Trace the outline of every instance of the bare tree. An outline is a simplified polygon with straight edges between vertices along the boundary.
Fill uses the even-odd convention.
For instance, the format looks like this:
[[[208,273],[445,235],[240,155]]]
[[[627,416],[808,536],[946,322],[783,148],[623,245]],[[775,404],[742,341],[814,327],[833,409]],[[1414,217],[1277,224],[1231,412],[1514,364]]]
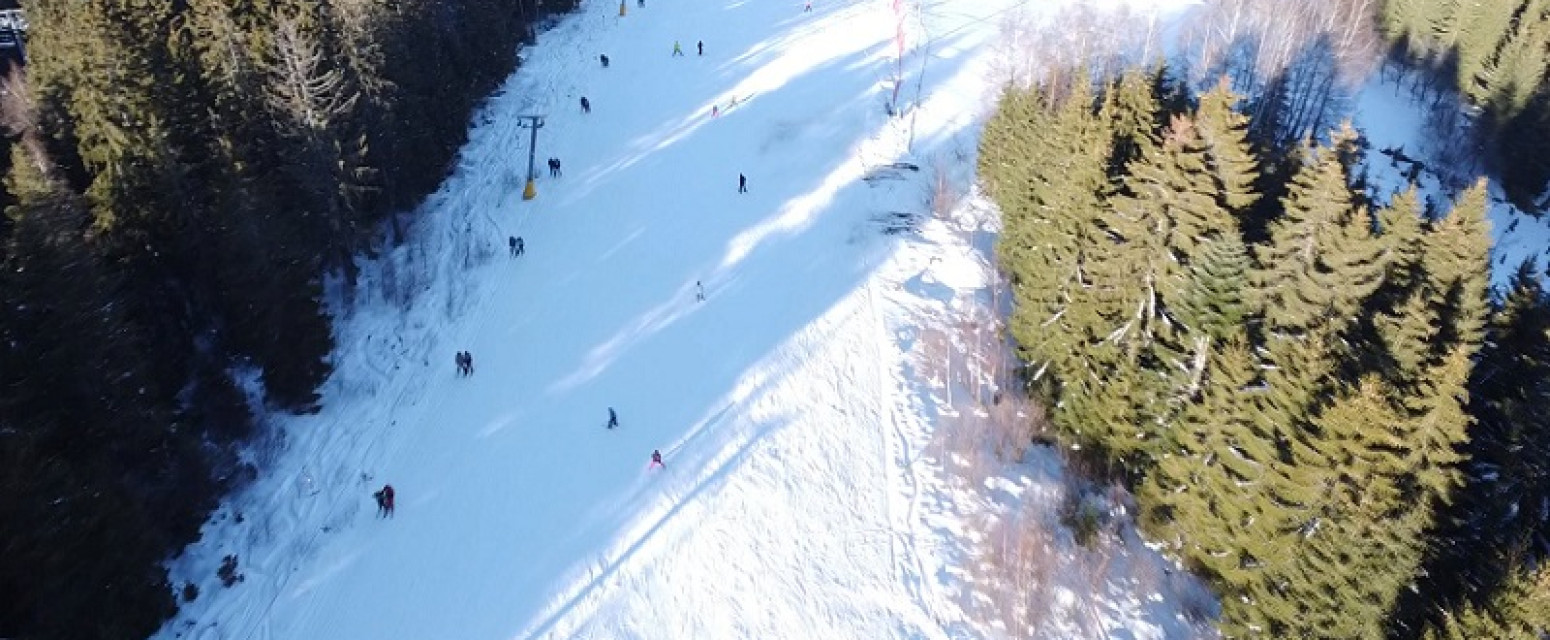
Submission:
[[[365,164],[365,135],[353,133],[355,116],[360,94],[349,66],[335,64],[335,57],[324,38],[330,18],[316,5],[304,4],[293,12],[281,12],[274,16],[275,30],[269,55],[262,65],[267,79],[263,100],[278,117],[282,134],[298,144],[298,156],[289,164],[297,180],[304,185],[315,205],[321,207],[330,231],[334,255],[330,256],[337,265],[352,270],[350,257],[357,234],[355,215],[359,198],[367,191],[372,172]]]
[[[53,165],[48,155],[45,142],[40,132],[37,102],[27,82],[24,68],[14,65],[0,81],[0,124],[14,136],[18,136],[28,159],[45,182],[51,183],[56,179]]]
[[[340,121],[346,119],[353,111],[359,95],[349,83],[342,69],[331,65],[314,27],[309,29],[307,24],[319,19],[302,11],[295,14],[277,16],[271,56],[266,65],[270,81],[265,97],[272,109],[283,117],[292,134],[307,137],[332,137]]]

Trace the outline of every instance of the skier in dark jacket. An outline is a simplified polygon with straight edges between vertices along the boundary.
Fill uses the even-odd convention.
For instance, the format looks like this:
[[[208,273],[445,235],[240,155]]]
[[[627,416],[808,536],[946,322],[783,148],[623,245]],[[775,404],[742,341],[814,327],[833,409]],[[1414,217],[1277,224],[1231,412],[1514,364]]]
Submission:
[[[603,68],[609,67],[610,59],[606,54],[600,54],[599,59]]]
[[[619,424],[615,410],[609,406],[608,411],[609,417],[607,425],[608,429],[616,428]]]
[[[703,41],[697,41],[697,47],[698,55],[703,56]]]
[[[590,113],[590,107],[591,109],[590,101],[584,96],[580,98],[580,103],[583,113]]]
[[[511,257],[516,257],[518,254],[517,246],[518,248],[518,239],[514,236],[509,236],[508,243]]]
[[[738,193],[747,193],[746,182],[746,175],[739,173],[739,182]]]
[[[373,494],[377,502],[379,508],[378,517],[392,517],[394,510],[394,490],[391,485],[385,485],[383,488]]]

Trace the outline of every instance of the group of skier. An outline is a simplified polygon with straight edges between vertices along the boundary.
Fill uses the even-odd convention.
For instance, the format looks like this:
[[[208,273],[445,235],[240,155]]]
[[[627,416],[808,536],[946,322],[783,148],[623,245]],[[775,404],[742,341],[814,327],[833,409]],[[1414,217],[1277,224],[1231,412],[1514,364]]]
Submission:
[[[372,494],[378,505],[378,517],[392,517],[394,512],[394,489],[390,484]],[[473,372],[473,359],[470,351],[458,351],[455,358],[458,376],[471,376]],[[522,256],[525,250],[523,239],[517,236],[509,236],[508,241],[511,257]],[[551,177],[556,178],[562,175],[560,159],[550,157],[547,162]],[[666,468],[660,450],[653,450],[648,468]],[[606,428],[610,430],[620,427],[618,416],[613,407],[609,407]],[[747,176],[739,172],[738,179],[738,193],[747,193]],[[702,302],[706,299],[702,282],[695,281],[696,300]],[[580,99],[581,112],[585,114],[591,113],[591,101],[583,95]],[[671,56],[680,57],[685,54],[679,42],[674,41]],[[611,62],[608,55],[601,53],[598,57],[602,68],[608,68]],[[697,55],[704,56],[704,41],[696,41]],[[812,11],[812,2],[808,0],[804,5],[804,12]],[[720,115],[719,105],[712,108],[712,118]],[[637,0],[638,6],[644,8],[646,0]],[[735,97],[730,106],[736,106]]]

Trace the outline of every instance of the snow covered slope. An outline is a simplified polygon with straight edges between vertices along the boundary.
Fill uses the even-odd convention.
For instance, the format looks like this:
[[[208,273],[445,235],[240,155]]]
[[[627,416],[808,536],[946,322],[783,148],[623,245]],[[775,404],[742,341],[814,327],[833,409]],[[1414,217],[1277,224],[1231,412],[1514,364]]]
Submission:
[[[270,418],[267,440],[253,452],[263,476],[229,502],[173,567],[176,580],[197,583],[200,594],[156,637],[208,639],[803,638],[968,637],[981,636],[961,608],[962,548],[937,465],[923,454],[934,426],[908,373],[909,324],[983,288],[983,243],[884,233],[895,213],[924,214],[927,176],[936,164],[963,180],[972,164],[977,124],[990,104],[992,40],[1002,19],[1033,5],[1015,0],[815,1],[809,14],[800,0],[652,0],[621,18],[615,2],[588,2],[522,53],[524,65],[479,114],[455,175],[417,211],[407,243],[373,264],[351,302],[339,304],[337,371],[324,388],[324,410],[313,416]],[[1140,638],[1183,634],[1168,605],[1106,607],[1107,627]],[[561,158],[565,176],[540,180],[537,200],[520,200],[528,136],[515,115],[546,114],[536,155]],[[397,516],[377,520],[370,493],[386,482],[397,488]],[[233,554],[243,581],[223,589],[214,573]],[[905,72],[899,119],[884,111],[899,68]],[[472,351],[475,374],[455,376],[453,353]],[[522,236],[526,255],[507,257],[507,236]],[[661,450],[667,467],[648,469],[651,451]],[[618,411],[619,429],[604,428],[610,406]],[[1140,603],[1122,592],[1090,595]]]

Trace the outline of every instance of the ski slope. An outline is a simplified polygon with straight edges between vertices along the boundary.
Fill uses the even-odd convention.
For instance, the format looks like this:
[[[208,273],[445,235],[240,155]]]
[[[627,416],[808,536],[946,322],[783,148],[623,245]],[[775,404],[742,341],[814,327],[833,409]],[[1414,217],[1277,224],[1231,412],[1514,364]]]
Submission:
[[[992,40],[1007,15],[1052,10],[1059,2],[940,0],[919,4],[889,0],[815,1],[809,14],[800,0],[651,0],[622,16],[613,0],[586,2],[521,52],[522,66],[476,117],[455,173],[411,216],[407,242],[369,263],[357,292],[334,292],[338,348],[318,415],[269,417],[252,456],[261,477],[229,500],[172,568],[177,584],[194,583],[200,592],[156,637],[193,639],[824,638],[996,637],[967,613],[962,512],[968,508],[928,451],[934,428],[932,399],[911,376],[912,340],[921,322],[944,321],[983,290],[992,219],[962,235],[928,219],[919,234],[886,234],[879,219],[894,211],[924,213],[929,173],[940,166],[967,190],[979,124],[995,90]],[[1118,638],[1185,637],[1175,605],[1160,596],[1106,584],[1067,600],[1101,601],[1101,625]],[[529,135],[520,115],[545,115],[536,156],[561,158],[565,175],[540,178],[536,200],[521,201]],[[397,489],[396,517],[379,520],[370,494],[386,482]],[[226,555],[236,554],[241,583],[223,588],[214,575]],[[456,376],[453,355],[463,349],[474,354],[474,375]],[[884,109],[902,69],[900,118]],[[525,256],[507,256],[507,236],[523,237]],[[1038,483],[1026,478],[1000,493],[1010,496]],[[647,469],[652,450],[661,450],[666,468]],[[1055,621],[1054,637],[1086,635]],[[619,429],[604,428],[610,406],[619,413]],[[1178,2],[1132,3],[1165,12]]]

